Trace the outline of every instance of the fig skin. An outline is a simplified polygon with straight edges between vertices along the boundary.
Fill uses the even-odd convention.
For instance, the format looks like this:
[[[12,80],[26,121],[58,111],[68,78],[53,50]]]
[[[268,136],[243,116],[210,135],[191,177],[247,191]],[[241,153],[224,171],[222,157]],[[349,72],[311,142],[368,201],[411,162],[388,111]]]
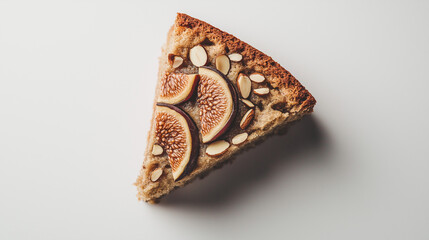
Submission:
[[[205,66],[203,66],[199,68],[204,68],[213,71],[223,78],[223,80],[227,82],[228,87],[232,97],[233,102],[232,106],[233,108],[231,112],[232,112],[229,119],[225,125],[219,133],[214,136],[211,140],[206,143],[210,143],[214,141],[215,141],[224,134],[225,134],[231,125],[234,121],[238,111],[239,111],[238,96],[237,91],[231,81],[222,73],[218,70],[214,68]]]
[[[196,165],[199,155],[200,150],[199,131],[195,123],[192,119],[188,114],[178,107],[174,105],[165,103],[157,103],[157,106],[161,106],[169,108],[175,111],[185,118],[187,125],[188,125],[192,140],[191,151],[190,157],[188,162],[187,165],[184,170],[181,174],[175,181],[179,181],[181,179],[185,176],[192,172]]]
[[[174,104],[175,105],[177,105],[185,102],[189,100],[197,91],[197,87],[199,83],[200,79],[200,76],[197,74],[195,77],[195,79],[193,84],[192,89],[186,98],[182,101]]]

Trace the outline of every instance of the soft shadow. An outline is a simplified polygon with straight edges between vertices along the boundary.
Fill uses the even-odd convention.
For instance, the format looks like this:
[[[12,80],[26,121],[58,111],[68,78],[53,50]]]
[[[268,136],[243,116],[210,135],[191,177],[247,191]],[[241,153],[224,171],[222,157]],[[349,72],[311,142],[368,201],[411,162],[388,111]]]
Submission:
[[[272,172],[279,171],[286,171],[290,165],[296,162],[297,155],[315,151],[319,154],[329,151],[329,141],[327,136],[313,114],[304,118],[290,127],[284,130],[278,135],[269,137],[267,140],[246,152],[241,154],[233,161],[232,165],[226,164],[222,170],[212,172],[202,181],[196,180],[188,186],[177,190],[171,193],[159,203],[163,206],[176,206],[183,205],[191,207],[211,207],[215,208],[236,202],[239,199],[245,199],[246,192],[251,190],[253,185],[269,180]],[[320,162],[322,158],[305,158],[305,161]]]

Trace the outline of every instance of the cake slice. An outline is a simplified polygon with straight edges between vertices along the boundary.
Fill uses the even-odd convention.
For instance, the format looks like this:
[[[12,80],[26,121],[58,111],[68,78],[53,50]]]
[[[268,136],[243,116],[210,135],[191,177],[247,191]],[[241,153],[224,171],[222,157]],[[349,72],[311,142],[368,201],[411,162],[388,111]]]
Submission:
[[[198,177],[206,174],[245,149],[253,146],[278,130],[312,112],[316,102],[312,95],[286,70],[270,57],[235,37],[212,26],[207,23],[178,12],[175,23],[168,33],[167,42],[163,48],[159,64],[159,72],[154,104],[153,116],[147,142],[143,166],[135,184],[138,190],[138,199],[150,202],[155,202],[176,188],[181,187]]]

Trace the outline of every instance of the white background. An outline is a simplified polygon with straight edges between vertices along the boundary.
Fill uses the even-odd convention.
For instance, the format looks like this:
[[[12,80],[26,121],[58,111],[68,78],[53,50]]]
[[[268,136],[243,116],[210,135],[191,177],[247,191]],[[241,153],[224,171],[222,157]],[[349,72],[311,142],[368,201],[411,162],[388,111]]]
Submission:
[[[428,144],[429,36],[429,1],[289,1],[285,2],[255,1],[154,1],[0,1],[0,239],[315,239],[408,239],[417,240],[429,239],[429,148]],[[243,154],[232,164],[172,194],[156,206],[138,202],[133,184],[142,164],[157,73],[157,59],[168,30],[179,10],[201,19],[235,35],[271,56],[289,70],[311,91],[318,101],[313,115],[294,125],[286,135],[273,137],[258,147]]]

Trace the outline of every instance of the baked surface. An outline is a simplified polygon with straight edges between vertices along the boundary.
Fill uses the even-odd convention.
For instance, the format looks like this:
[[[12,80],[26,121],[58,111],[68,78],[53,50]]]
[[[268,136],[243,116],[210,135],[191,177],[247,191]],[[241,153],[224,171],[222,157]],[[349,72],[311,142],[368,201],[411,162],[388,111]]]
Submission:
[[[239,53],[244,57],[240,62],[231,64],[231,68],[227,76],[235,85],[238,74],[242,72],[248,75],[255,72],[262,73],[266,79],[263,83],[252,83],[252,88],[269,87],[270,93],[266,96],[259,96],[252,94],[248,99],[255,104],[255,118],[246,130],[249,135],[248,140],[239,146],[231,145],[226,153],[218,157],[211,157],[205,154],[206,144],[201,144],[200,154],[195,169],[179,181],[174,182],[168,160],[166,156],[153,156],[151,153],[154,142],[154,129],[155,123],[152,121],[149,133],[143,166],[135,184],[138,190],[137,199],[150,202],[154,202],[171,191],[188,183],[199,176],[203,176],[216,167],[231,159],[240,152],[253,146],[278,130],[312,112],[317,100],[301,85],[299,81],[270,57],[235,37],[212,26],[207,23],[191,17],[185,14],[178,13],[175,23],[168,33],[167,42],[163,48],[159,63],[158,81],[155,98],[159,95],[160,87],[160,80],[166,72],[198,73],[198,68],[192,65],[188,56],[190,48],[200,44],[204,47],[208,55],[208,61],[207,66],[214,66],[215,57],[224,54]],[[239,125],[242,117],[248,109],[243,103],[239,102],[239,110],[236,118],[229,130],[220,138],[230,142],[233,136],[243,132]],[[198,107],[194,96],[190,101],[177,105],[182,109],[187,112],[199,127]],[[168,63],[168,53],[183,57],[184,62],[180,68],[174,70]],[[160,178],[155,182],[150,181],[150,173],[157,168],[162,168],[163,172]],[[154,100],[154,109],[157,100]]]

